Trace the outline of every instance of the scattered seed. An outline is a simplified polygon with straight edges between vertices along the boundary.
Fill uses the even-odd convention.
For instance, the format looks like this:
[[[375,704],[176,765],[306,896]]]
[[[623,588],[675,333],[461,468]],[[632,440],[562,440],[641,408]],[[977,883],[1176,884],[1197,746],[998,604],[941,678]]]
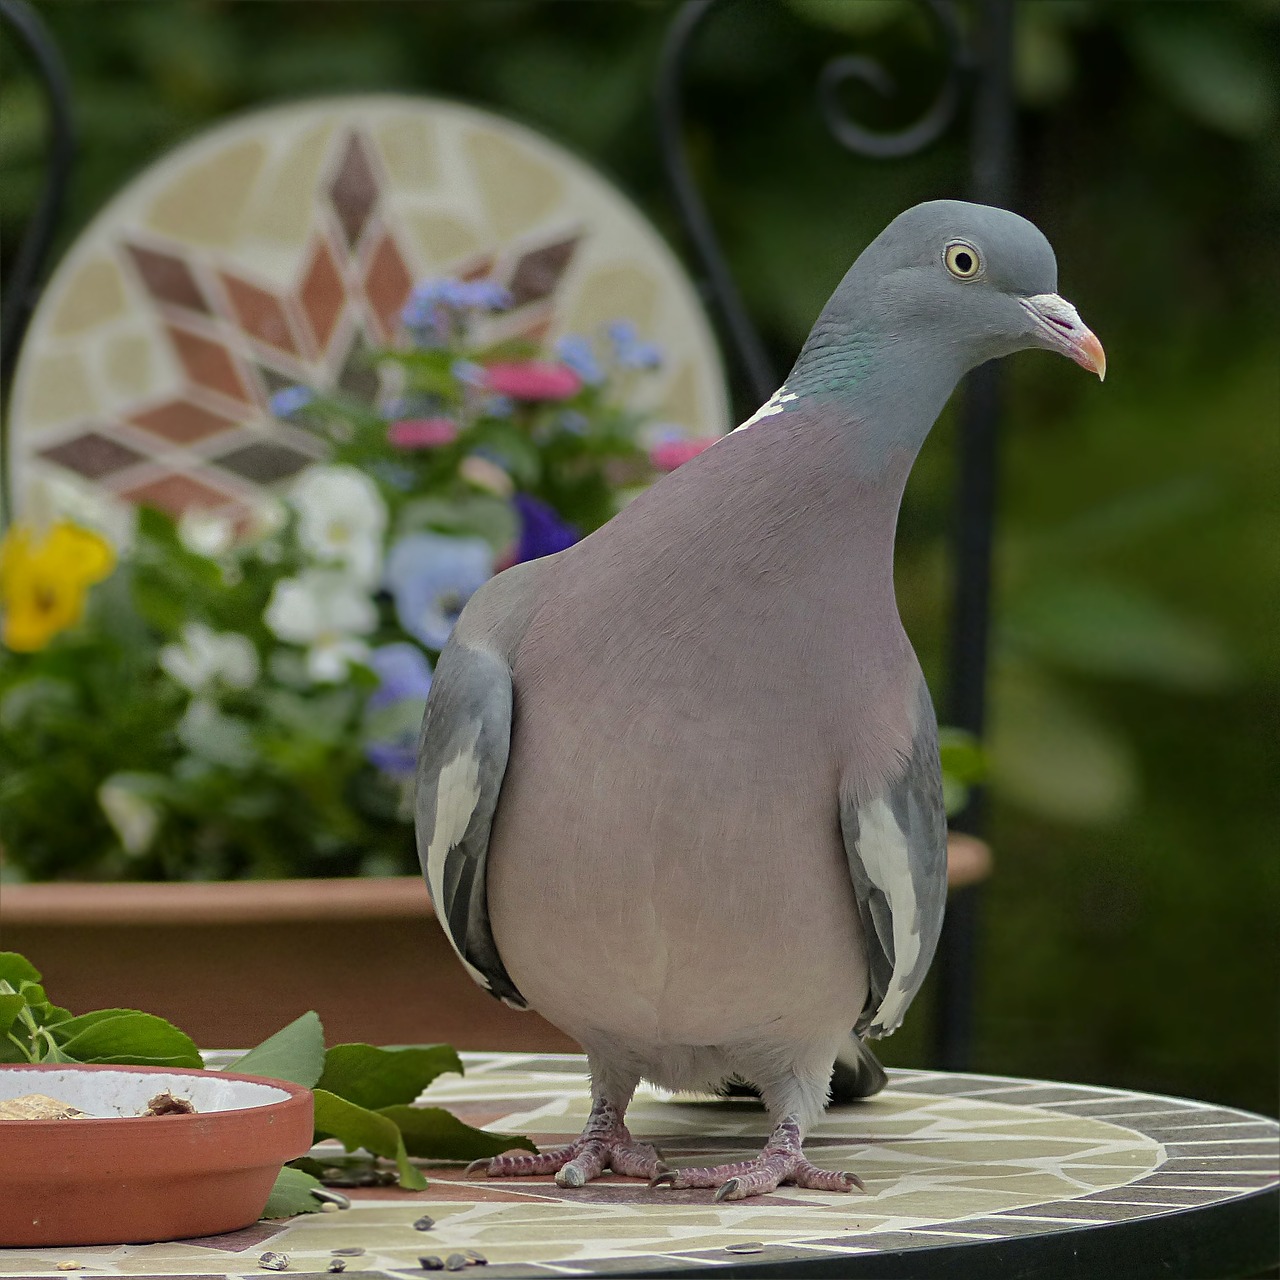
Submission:
[[[423,1215],[413,1222],[413,1229],[420,1231],[431,1231],[435,1225],[435,1220],[428,1215]]]
[[[444,1269],[450,1271],[458,1271],[466,1268],[468,1264],[468,1260],[466,1256],[460,1253],[452,1253],[445,1258]]]
[[[313,1197],[327,1205],[331,1205],[339,1209],[349,1209],[351,1205],[350,1199],[342,1193],[321,1187],[312,1189],[311,1193]]]
[[[762,1242],[743,1242],[726,1246],[726,1251],[737,1254],[754,1254],[763,1252],[765,1247]]]
[[[319,1211],[323,1213],[335,1213],[340,1211],[340,1206],[329,1202],[319,1204]]]
[[[259,1257],[257,1265],[263,1269],[275,1271],[283,1271],[289,1268],[289,1258],[287,1254],[270,1251],[266,1251]]]
[[[60,1271],[67,1272],[78,1270],[83,1268],[83,1264],[78,1261],[69,1260],[56,1264],[56,1269]]]
[[[346,1246],[331,1250],[332,1255],[338,1257],[353,1257],[363,1255],[366,1251],[364,1247],[360,1246]]]
[[[435,1271],[445,1269],[445,1261],[438,1256],[431,1255],[419,1257],[419,1264],[423,1270]]]
[[[327,1271],[331,1273],[341,1273],[345,1271],[346,1267],[346,1263],[344,1259],[340,1258],[332,1258],[327,1267]]]
[[[482,1266],[487,1265],[488,1261],[487,1257],[478,1251],[469,1249],[465,1251],[470,1265]]]

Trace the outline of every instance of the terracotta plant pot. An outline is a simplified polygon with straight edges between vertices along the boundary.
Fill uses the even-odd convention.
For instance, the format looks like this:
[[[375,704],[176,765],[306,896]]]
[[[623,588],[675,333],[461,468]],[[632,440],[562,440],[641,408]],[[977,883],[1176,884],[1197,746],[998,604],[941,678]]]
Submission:
[[[436,920],[422,880],[417,876],[375,879],[101,884],[69,883],[9,884],[0,889],[0,947],[24,953],[42,971],[50,998],[78,1013],[102,1007],[131,1006],[164,1016],[186,1031],[204,1048],[242,1048],[255,1044],[309,1008],[319,1011],[329,1043],[360,1041],[378,1044],[447,1043],[463,1049],[541,1052],[579,1051],[578,1045],[535,1014],[513,1011],[481,990],[464,972]],[[953,834],[949,847],[949,881],[952,889],[981,881],[990,874],[991,855],[985,843]]]
[[[313,1099],[309,1090],[282,1082],[219,1072],[140,1067],[45,1064],[0,1067],[0,1101],[39,1092],[101,1118],[53,1120],[0,1120],[0,1245],[24,1247],[140,1243],[211,1235],[245,1227],[260,1218],[282,1164],[309,1151],[313,1132]],[[164,1090],[192,1101],[196,1114],[142,1116],[150,1099]]]

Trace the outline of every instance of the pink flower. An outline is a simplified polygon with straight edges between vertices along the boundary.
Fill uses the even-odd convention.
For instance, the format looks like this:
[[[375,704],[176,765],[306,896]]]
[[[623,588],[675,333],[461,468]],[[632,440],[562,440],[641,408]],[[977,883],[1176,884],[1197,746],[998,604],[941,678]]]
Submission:
[[[583,385],[581,377],[566,365],[539,361],[492,363],[485,370],[485,386],[493,392],[520,400],[536,401],[566,399],[576,394]]]
[[[715,443],[715,438],[701,438],[697,439],[673,440],[664,441],[653,446],[650,450],[649,457],[653,466],[660,471],[673,471],[701,453]]]
[[[459,428],[453,420],[446,417],[432,417],[434,418],[398,420],[388,427],[388,440],[395,447],[408,450],[438,447],[452,443],[459,436]]]

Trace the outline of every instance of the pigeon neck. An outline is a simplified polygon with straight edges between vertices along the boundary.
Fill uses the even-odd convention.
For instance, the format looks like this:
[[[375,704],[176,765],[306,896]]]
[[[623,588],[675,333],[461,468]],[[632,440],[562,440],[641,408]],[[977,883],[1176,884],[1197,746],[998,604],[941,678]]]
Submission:
[[[843,423],[850,462],[855,472],[865,481],[901,485],[895,460],[913,460],[964,370],[948,350],[922,338],[857,329],[828,320],[815,328],[777,397],[786,409],[790,396]]]

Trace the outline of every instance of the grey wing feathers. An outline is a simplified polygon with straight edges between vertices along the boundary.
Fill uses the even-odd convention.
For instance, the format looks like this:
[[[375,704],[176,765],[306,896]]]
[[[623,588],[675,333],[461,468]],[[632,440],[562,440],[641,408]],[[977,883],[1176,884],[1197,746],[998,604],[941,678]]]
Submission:
[[[500,959],[489,921],[485,877],[490,831],[509,754],[513,701],[512,675],[507,661],[487,648],[470,647],[455,631],[437,663],[419,740],[415,813],[419,858],[440,923],[471,976],[493,995],[518,1008],[528,1007]]]
[[[841,792],[840,812],[841,829],[868,952],[869,996],[855,1031],[879,1037],[896,1029],[923,981],[940,935],[946,897],[946,824],[938,756],[936,722],[926,687],[921,679],[916,731],[911,754],[900,774],[872,799]]]

